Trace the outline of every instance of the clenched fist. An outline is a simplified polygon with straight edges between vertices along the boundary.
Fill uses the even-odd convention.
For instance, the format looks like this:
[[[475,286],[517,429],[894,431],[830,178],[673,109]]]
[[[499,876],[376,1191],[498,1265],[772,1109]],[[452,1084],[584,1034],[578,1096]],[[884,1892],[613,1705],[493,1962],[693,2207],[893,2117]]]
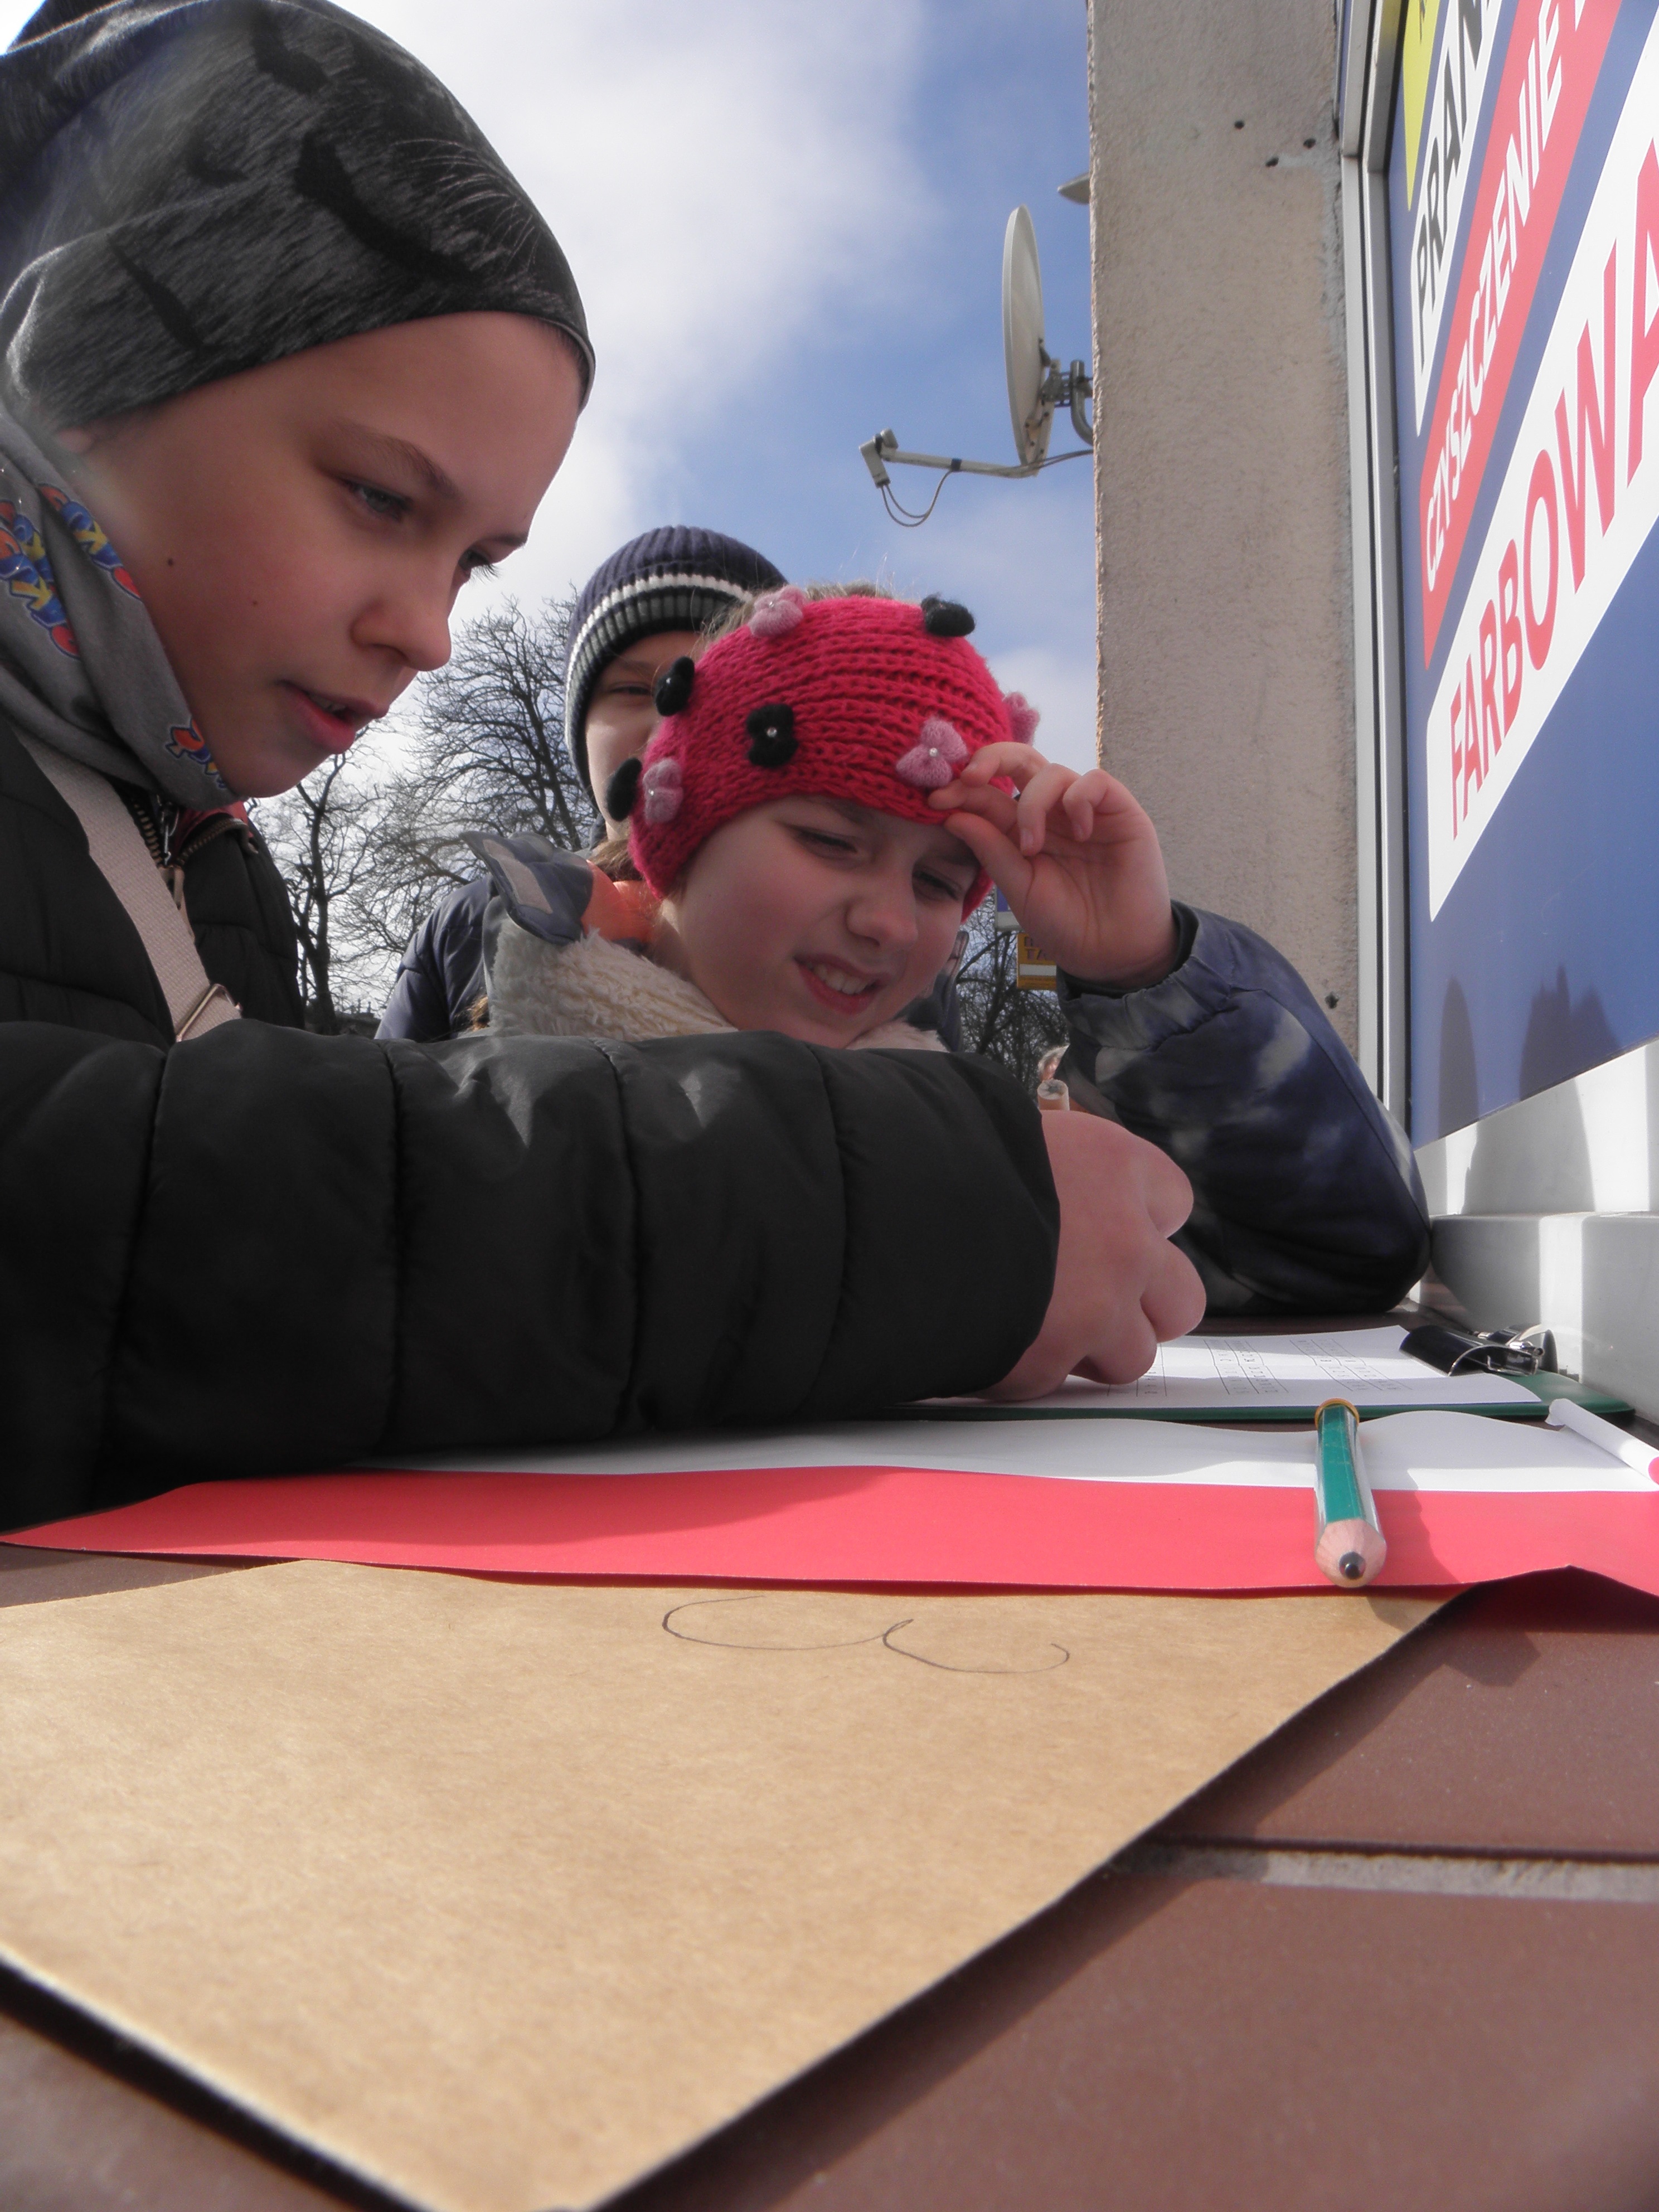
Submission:
[[[1010,1374],[982,1395],[999,1400],[1021,1400],[1052,1392],[1073,1371],[1109,1384],[1131,1382],[1148,1370],[1159,1342],[1188,1332],[1203,1316],[1206,1300],[1200,1279],[1188,1260],[1168,1241],[1190,1212],[1193,1192],[1185,1175],[1164,1152],[1116,1124],[1085,1113],[1045,1115],[1042,1126],[1060,1207],[1060,1235],[1053,1294],[1041,1332]]]

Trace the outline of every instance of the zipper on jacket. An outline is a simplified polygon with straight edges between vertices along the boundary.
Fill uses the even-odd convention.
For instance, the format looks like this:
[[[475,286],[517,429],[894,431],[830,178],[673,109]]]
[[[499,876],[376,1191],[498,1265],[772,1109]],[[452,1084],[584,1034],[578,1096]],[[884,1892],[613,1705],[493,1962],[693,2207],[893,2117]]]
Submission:
[[[184,811],[156,793],[142,793],[128,787],[117,786],[180,915],[188,921],[185,886],[185,869],[190,860],[217,837],[244,827],[239,818],[230,812],[217,813],[197,826],[181,844],[175,845],[177,826]]]

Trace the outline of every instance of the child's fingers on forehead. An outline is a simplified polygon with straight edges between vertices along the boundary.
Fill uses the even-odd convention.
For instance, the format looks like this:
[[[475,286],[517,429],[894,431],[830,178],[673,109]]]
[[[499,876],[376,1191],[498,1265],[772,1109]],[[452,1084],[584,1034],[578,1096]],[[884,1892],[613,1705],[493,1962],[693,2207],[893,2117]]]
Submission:
[[[1006,833],[1012,828],[1012,812],[1007,823],[994,823],[963,808],[952,822],[952,831],[1005,890],[1017,889],[1022,891],[1029,884],[1031,871]]]
[[[1097,830],[1106,824],[1115,839],[1130,839],[1141,835],[1156,835],[1144,809],[1126,786],[1104,770],[1091,771],[1091,801]]]
[[[980,748],[961,770],[961,780],[978,784],[1001,775],[1021,785],[1048,764],[1045,757],[1030,744],[1007,740],[992,742]]]
[[[1058,763],[1046,762],[1021,786],[1017,807],[1022,819],[1030,819],[1046,813],[1062,799],[1076,779],[1075,772]]]
[[[1063,793],[1061,804],[1069,817],[1080,822],[1086,817],[1091,821],[1095,814],[1110,803],[1114,789],[1112,781],[1103,769],[1096,769],[1079,775]]]
[[[930,794],[929,804],[943,814],[969,813],[1007,829],[1012,827],[1017,816],[1013,795],[993,787],[969,786],[960,780]]]
[[[1061,805],[1067,821],[1078,836],[1086,839],[1093,825],[1096,807],[1084,780],[1080,779],[1067,788],[1061,795]]]

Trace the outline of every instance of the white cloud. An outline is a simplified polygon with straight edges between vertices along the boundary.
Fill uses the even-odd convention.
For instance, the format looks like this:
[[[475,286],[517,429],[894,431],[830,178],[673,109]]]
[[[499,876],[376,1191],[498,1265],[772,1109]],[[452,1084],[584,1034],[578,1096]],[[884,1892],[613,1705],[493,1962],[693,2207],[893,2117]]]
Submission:
[[[531,544],[502,580],[529,599],[580,578],[670,495],[689,446],[739,446],[756,412],[787,409],[781,365],[855,307],[860,316],[896,290],[899,250],[931,221],[930,194],[909,149],[904,118],[922,29],[923,0],[840,0],[834,10],[728,0],[718,9],[690,10],[668,0],[598,7],[569,0],[493,0],[460,10],[444,0],[360,0],[358,11],[417,54],[455,91],[546,215],[578,276],[600,362],[594,395]]]
[[[975,608],[981,643],[1006,688],[1024,690],[1042,709],[1044,748],[1080,767],[1092,761],[1095,691],[1093,556],[1086,462],[1017,485],[954,481],[924,531],[897,532],[886,522],[842,428],[825,434],[842,374],[868,384],[868,428],[894,411],[912,443],[945,439],[954,395],[985,386],[977,453],[1000,459],[1006,439],[997,373],[995,222],[975,244],[971,282],[942,196],[977,182],[951,167],[954,124],[928,90],[924,40],[948,31],[964,49],[1018,12],[1018,0],[993,0],[965,21],[934,0],[841,0],[832,8],[744,0],[692,11],[672,0],[356,0],[356,10],[419,55],[468,107],[550,220],[580,283],[600,361],[595,393],[527,548],[465,599],[463,613],[508,590],[529,603],[564,590],[632,533],[683,511],[741,530],[811,574],[880,574],[897,590],[951,592]],[[901,354],[905,332],[937,330],[925,372]],[[0,38],[13,35],[30,8],[0,0]],[[732,501],[708,495],[727,453]],[[965,329],[942,326],[959,301],[972,301]],[[931,481],[908,471],[901,493],[928,495]],[[1055,338],[1073,343],[1074,302]]]
[[[782,365],[848,316],[903,311],[897,276],[902,253],[936,216],[907,123],[925,25],[925,0],[838,0],[834,9],[747,0],[693,11],[672,0],[356,0],[356,11],[416,53],[456,93],[547,216],[577,275],[600,362],[595,392],[532,540],[501,580],[526,600],[562,589],[670,503],[689,450],[725,444],[738,455],[745,423],[763,410],[788,410]],[[0,0],[0,40],[15,35],[32,8]]]

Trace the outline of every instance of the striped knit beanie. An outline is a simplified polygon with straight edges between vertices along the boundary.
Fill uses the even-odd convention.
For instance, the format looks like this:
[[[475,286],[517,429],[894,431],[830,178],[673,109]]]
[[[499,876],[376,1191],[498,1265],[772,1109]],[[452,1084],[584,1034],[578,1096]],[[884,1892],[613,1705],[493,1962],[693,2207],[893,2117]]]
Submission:
[[[606,665],[631,643],[665,630],[700,630],[747,596],[781,586],[784,577],[764,556],[741,542],[714,532],[691,526],[665,526],[641,535],[613,554],[587,581],[573,610],[567,655],[565,726],[567,748],[585,786],[589,778],[585,720],[595,684]]]
[[[1020,695],[1005,696],[981,656],[966,641],[974,618],[957,604],[932,599],[919,605],[863,593],[812,599],[787,586],[758,599],[744,625],[718,640],[697,661],[678,659],[657,685],[661,721],[641,761],[624,763],[606,795],[607,812],[629,820],[630,852],[651,890],[666,897],[706,839],[731,818],[774,798],[810,796],[849,800],[875,811],[936,826],[943,817],[928,802],[984,744],[1030,739],[1038,716]],[[977,906],[990,885],[981,871],[969,890],[963,912]]]

